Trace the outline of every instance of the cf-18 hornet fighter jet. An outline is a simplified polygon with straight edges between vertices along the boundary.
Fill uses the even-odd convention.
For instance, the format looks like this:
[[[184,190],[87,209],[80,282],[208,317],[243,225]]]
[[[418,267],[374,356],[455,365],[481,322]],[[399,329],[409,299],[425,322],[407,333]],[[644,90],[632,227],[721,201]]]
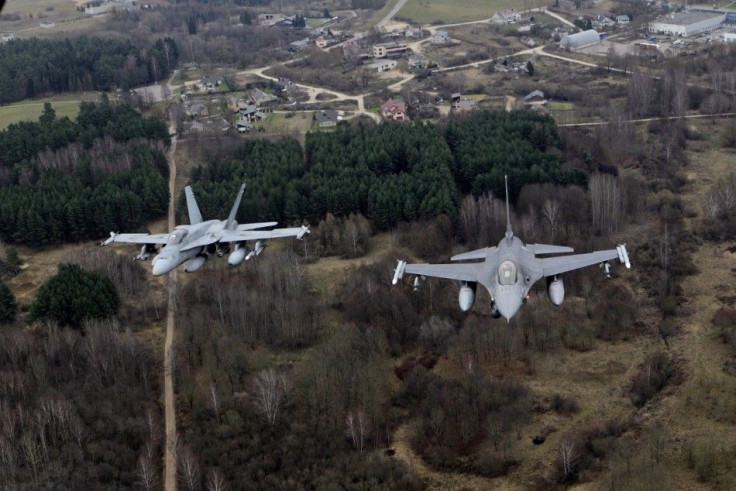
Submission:
[[[233,243],[234,247],[228,258],[228,263],[234,266],[262,252],[265,247],[265,239],[295,237],[301,240],[309,231],[307,226],[266,230],[256,230],[275,226],[277,222],[250,223],[238,225],[235,218],[245,187],[244,183],[240,188],[234,204],[226,221],[218,220],[203,221],[191,187],[187,185],[185,192],[190,225],[179,225],[169,234],[119,234],[111,232],[109,238],[100,245],[105,246],[115,242],[142,244],[141,251],[134,259],[145,260],[158,250],[158,246],[163,246],[160,251],[152,260],[152,273],[157,276],[166,274],[186,261],[185,271],[189,273],[199,270],[211,255],[221,256],[229,252]],[[253,251],[246,245],[246,241],[256,241]]]
[[[436,277],[460,281],[459,304],[462,311],[469,311],[474,303],[477,285],[481,284],[491,295],[491,314],[494,319],[502,316],[508,320],[515,315],[526,301],[528,293],[533,284],[542,277],[546,277],[549,300],[555,305],[561,305],[564,299],[564,287],[561,274],[591,265],[600,264],[608,278],[611,266],[608,261],[618,259],[629,269],[630,263],[625,245],[618,245],[615,249],[552,257],[538,257],[551,254],[572,253],[572,248],[563,246],[539,244],[526,244],[513,234],[510,219],[507,180],[506,183],[506,197],[507,229],[504,237],[496,247],[489,247],[452,256],[450,261],[483,260],[482,262],[438,264],[408,264],[404,261],[399,260],[393,279],[393,284],[397,283],[405,273],[417,275],[413,284],[417,287],[420,277]]]

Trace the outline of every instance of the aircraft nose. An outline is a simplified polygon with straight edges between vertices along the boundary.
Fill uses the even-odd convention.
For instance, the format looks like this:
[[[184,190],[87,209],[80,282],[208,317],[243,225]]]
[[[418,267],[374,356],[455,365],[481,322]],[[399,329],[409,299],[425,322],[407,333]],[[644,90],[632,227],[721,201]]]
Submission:
[[[165,257],[157,256],[152,262],[152,274],[155,276],[160,276],[166,274],[175,268],[176,264],[170,257]]]
[[[498,311],[507,321],[517,313],[521,307],[522,303],[522,298],[515,295],[505,294],[507,295],[498,295],[495,300],[495,304]]]

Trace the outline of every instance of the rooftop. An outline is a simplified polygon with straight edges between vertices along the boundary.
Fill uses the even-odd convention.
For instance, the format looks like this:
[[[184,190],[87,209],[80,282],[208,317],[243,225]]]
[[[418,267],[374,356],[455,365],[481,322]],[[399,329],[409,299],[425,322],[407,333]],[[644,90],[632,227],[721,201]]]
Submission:
[[[688,25],[709,19],[721,16],[723,14],[719,14],[710,12],[688,11],[668,15],[658,18],[656,22],[675,25]]]

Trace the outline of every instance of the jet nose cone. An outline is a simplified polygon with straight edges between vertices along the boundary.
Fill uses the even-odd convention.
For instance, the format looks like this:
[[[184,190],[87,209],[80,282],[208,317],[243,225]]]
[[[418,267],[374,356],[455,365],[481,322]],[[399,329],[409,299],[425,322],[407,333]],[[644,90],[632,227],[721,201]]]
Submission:
[[[155,276],[160,276],[166,274],[172,270],[177,265],[168,257],[163,257],[157,256],[152,262],[152,274]]]
[[[496,298],[496,307],[499,313],[508,321],[517,313],[520,308],[522,304],[522,299],[515,296],[507,295],[503,295]]]

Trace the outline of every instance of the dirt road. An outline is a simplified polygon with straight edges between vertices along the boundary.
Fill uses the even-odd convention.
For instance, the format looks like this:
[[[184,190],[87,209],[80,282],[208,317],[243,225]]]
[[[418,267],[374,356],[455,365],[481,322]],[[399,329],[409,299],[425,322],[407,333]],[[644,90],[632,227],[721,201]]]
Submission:
[[[177,438],[175,405],[173,379],[173,343],[175,326],[177,271],[173,270],[169,273],[167,283],[168,307],[166,325],[166,336],[164,350],[164,393],[166,438],[165,449],[165,474],[164,487],[166,491],[176,491],[176,470],[177,466],[176,457]],[[168,155],[169,167],[169,185],[170,199],[168,213],[168,227],[171,232],[175,226],[175,217],[174,213],[176,170],[175,155],[177,139],[175,121],[170,121],[169,133],[173,135]]]

